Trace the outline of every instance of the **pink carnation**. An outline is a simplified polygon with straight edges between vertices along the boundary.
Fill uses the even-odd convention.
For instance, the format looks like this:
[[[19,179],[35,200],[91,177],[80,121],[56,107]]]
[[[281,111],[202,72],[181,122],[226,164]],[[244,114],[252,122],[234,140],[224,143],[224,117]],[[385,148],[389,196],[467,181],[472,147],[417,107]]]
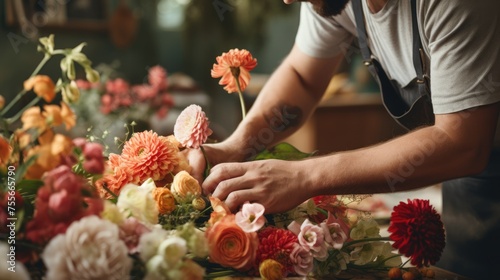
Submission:
[[[208,119],[205,114],[202,110],[200,106],[193,104],[184,109],[179,116],[174,126],[174,135],[177,140],[184,146],[190,148],[199,148],[207,139],[212,133],[212,130],[208,127],[209,123]]]

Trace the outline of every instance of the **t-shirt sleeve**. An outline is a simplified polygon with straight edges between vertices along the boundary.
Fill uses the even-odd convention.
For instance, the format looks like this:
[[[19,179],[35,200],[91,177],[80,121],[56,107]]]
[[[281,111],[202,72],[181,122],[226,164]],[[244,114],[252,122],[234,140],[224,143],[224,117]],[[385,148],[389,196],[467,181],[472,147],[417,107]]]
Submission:
[[[323,58],[324,57],[332,57],[342,52],[346,53],[349,49],[353,36],[353,35],[344,28],[339,22],[345,21],[348,22],[347,15],[345,11],[338,16],[325,18],[317,14],[313,9],[311,3],[301,3],[299,28],[296,35],[295,42],[301,51],[313,57]]]
[[[452,1],[429,1],[424,23],[424,32],[429,44],[431,87],[433,105],[435,114],[451,113],[483,105],[491,104],[500,101],[500,1],[479,0],[475,1],[463,0],[456,0]]]

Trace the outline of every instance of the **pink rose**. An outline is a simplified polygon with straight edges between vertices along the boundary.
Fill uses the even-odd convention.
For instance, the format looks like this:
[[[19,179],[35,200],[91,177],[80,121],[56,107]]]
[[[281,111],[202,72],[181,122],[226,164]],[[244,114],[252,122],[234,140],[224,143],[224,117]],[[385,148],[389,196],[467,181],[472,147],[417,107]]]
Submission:
[[[148,228],[138,220],[133,217],[129,217],[131,218],[126,219],[124,223],[119,226],[119,234],[120,238],[126,245],[130,254],[138,253],[138,246],[140,238],[143,234],[152,231]]]
[[[290,255],[290,258],[293,264],[295,272],[299,275],[304,276],[308,275],[313,269],[314,267],[313,256],[310,252],[300,245],[296,243],[294,246],[292,251]]]
[[[347,232],[344,231],[342,225],[338,222],[342,222],[341,220],[337,219],[329,212],[328,215],[328,219],[320,224],[320,227],[324,230],[325,241],[329,247],[336,249],[342,249],[343,244],[347,239],[348,230]]]

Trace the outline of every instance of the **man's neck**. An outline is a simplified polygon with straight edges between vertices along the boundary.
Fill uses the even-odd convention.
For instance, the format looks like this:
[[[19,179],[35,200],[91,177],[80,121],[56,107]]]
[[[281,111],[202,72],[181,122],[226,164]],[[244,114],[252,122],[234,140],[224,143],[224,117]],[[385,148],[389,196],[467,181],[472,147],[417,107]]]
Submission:
[[[372,13],[376,13],[382,9],[388,1],[389,0],[368,0],[368,6],[370,10]]]

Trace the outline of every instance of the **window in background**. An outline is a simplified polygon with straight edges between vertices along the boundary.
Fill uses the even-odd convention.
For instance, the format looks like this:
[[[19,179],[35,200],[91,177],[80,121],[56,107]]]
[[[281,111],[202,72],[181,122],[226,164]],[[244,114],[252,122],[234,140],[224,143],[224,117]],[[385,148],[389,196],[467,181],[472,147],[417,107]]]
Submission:
[[[179,29],[183,23],[184,19],[184,12],[187,5],[189,4],[190,0],[159,0],[157,8],[158,22],[159,27],[162,28],[171,30],[172,29]]]

